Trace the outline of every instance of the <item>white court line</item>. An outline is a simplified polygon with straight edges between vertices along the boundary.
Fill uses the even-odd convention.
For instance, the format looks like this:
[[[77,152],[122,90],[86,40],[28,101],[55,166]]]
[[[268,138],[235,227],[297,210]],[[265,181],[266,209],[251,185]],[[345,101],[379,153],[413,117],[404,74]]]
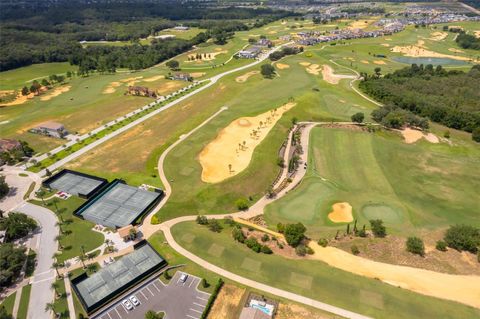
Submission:
[[[207,306],[194,302],[192,303],[200,307],[204,308]]]
[[[185,316],[195,319],[200,319],[198,318],[193,316],[187,315]]]
[[[144,292],[140,290],[139,292],[141,293],[146,300],[148,300],[148,299],[144,293],[142,293]]]
[[[146,288],[152,295],[153,297],[154,295],[151,290],[150,290],[148,286]]]
[[[208,299],[202,298],[199,296],[197,296],[195,297],[201,300],[208,301]]]
[[[154,284],[156,283],[152,283],[152,284],[156,289],[158,292],[161,292],[159,288]]]
[[[190,310],[198,313],[202,314],[202,311],[197,310],[192,308],[190,308]]]

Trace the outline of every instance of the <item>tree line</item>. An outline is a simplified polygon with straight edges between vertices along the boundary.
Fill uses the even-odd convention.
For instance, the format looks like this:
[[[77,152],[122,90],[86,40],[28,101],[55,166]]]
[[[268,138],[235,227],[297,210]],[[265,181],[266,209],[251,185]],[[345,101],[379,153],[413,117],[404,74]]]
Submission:
[[[467,49],[480,50],[480,39],[473,35],[467,34],[463,31],[456,37],[456,41],[458,45],[464,49]]]
[[[363,80],[359,86],[363,91],[386,105],[372,114],[373,117],[381,122],[387,120],[393,128],[402,123],[427,128],[425,118],[452,128],[472,132],[480,129],[480,90],[480,65],[475,65],[467,72],[452,70],[448,71],[440,66],[434,68],[431,64],[426,66],[413,64],[413,65],[382,76],[379,69],[372,75],[362,74]]]

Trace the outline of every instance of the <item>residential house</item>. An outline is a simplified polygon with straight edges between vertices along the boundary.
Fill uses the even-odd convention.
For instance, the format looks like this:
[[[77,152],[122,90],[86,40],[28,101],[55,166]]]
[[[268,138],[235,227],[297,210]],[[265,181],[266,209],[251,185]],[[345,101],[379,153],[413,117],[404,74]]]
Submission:
[[[240,58],[254,59],[255,58],[260,54],[262,50],[260,47],[256,46],[252,46],[250,47],[245,49],[238,52],[237,55]]]
[[[191,74],[185,73],[176,73],[171,77],[173,81],[174,80],[187,81],[191,81],[194,79],[189,75]]]
[[[30,132],[47,136],[59,138],[64,138],[68,133],[63,124],[56,122],[49,121],[41,124],[34,128],[30,129]]]

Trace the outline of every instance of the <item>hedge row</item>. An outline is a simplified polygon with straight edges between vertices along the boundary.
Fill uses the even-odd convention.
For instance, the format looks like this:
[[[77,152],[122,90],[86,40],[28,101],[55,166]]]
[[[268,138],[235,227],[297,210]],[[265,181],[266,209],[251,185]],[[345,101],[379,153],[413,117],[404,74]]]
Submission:
[[[220,277],[215,287],[213,292],[210,297],[200,319],[206,319],[217,296],[224,283],[224,282]]]

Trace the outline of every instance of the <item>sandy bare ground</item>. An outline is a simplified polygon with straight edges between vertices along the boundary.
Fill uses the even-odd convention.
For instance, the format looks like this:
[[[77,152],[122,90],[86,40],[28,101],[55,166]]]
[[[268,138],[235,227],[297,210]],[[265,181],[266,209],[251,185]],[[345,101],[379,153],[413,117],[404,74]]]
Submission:
[[[454,48],[449,48],[448,51],[456,53],[465,53],[464,51]]]
[[[321,247],[317,243],[312,241],[309,246],[316,252],[309,258],[320,260],[334,267],[353,273],[371,278],[375,278],[389,284],[407,289],[427,295],[459,302],[479,308],[480,308],[480,276],[456,275],[447,274],[411,267],[394,265],[373,261],[362,257],[356,256],[334,247]]]
[[[216,52],[206,53],[204,54],[202,52],[201,57],[201,59],[196,59],[197,55],[196,53],[190,54],[187,56],[190,58],[195,58],[195,60],[191,61],[192,60],[183,61],[186,62],[205,61],[210,61],[215,59],[217,55],[221,54],[225,54],[229,52],[226,50],[222,50],[220,51],[216,50]],[[205,55],[206,54],[206,57]]]
[[[68,92],[71,88],[70,84],[66,86],[64,86],[56,88],[51,92],[41,97],[40,98],[41,101],[47,101],[53,98],[62,94],[63,93]]]
[[[166,78],[165,77],[164,75],[157,75],[159,76],[154,76],[147,78],[143,79],[143,81],[148,82],[152,82],[162,79]]]
[[[404,138],[404,139],[407,144],[411,144],[416,142],[422,138],[424,138],[431,143],[439,143],[439,138],[435,135],[432,133],[424,133],[421,131],[409,128],[404,128],[406,129],[401,130],[401,133]]]
[[[277,312],[275,316],[276,319],[322,319],[337,318],[333,316],[335,315],[331,315],[315,313],[308,309],[302,306],[296,304],[286,303],[280,303]]]
[[[328,65],[323,65],[322,74],[324,80],[331,84],[337,84],[343,79],[353,79],[357,76],[351,75],[346,75],[334,74],[332,67]]]
[[[333,211],[328,214],[328,218],[333,222],[338,223],[352,222],[353,221],[352,210],[352,206],[347,202],[339,202],[341,203],[336,203],[332,205]]]
[[[311,74],[315,75],[319,75],[322,69],[320,65],[316,64],[312,64],[308,62],[300,62],[300,66],[301,65],[305,67],[306,67],[306,71]]]
[[[390,44],[386,43],[382,43],[381,45],[385,47],[390,47]]]
[[[370,62],[366,60],[361,60],[360,62],[364,64],[370,64]]]
[[[361,29],[365,28],[371,24],[371,23],[375,21],[376,20],[363,20],[353,21],[348,27],[348,29]]]
[[[380,65],[384,65],[387,63],[384,61],[380,60],[376,60],[372,62],[375,64]]]
[[[192,72],[194,73],[190,73],[190,76],[193,78],[198,78],[203,76],[207,73],[203,72]]]
[[[306,67],[310,65],[312,63],[306,62],[300,62],[299,64]]]
[[[448,33],[446,32],[440,32],[436,31],[438,32],[433,32],[430,36],[429,40],[437,41],[441,41],[445,39],[448,35]]]
[[[115,92],[117,87],[118,87],[122,84],[119,82],[111,82],[103,91],[102,93],[105,94],[111,94]]]
[[[467,57],[455,55],[444,54],[428,50],[423,47],[422,41],[418,41],[420,42],[416,45],[404,46],[396,46],[391,49],[391,52],[399,53],[403,53],[404,56],[413,57],[429,57],[444,58],[448,58],[465,61],[469,61],[473,59]]]
[[[480,30],[477,30],[475,31],[474,32],[475,37],[480,38]]]
[[[250,71],[240,76],[236,77],[235,81],[239,83],[242,83],[247,81],[249,77],[261,73],[258,71]]]
[[[254,150],[266,136],[283,114],[297,104],[295,103],[288,103],[273,110],[266,112],[254,117],[243,117],[233,121],[228,126],[221,130],[215,139],[203,148],[199,155],[199,161],[202,167],[201,180],[208,183],[217,183],[236,175],[243,171],[250,163]]]
[[[221,289],[213,305],[208,317],[210,319],[220,319],[231,318],[236,309],[240,307],[240,301],[246,290],[245,288],[240,288],[234,285],[229,284],[225,284]]]
[[[276,63],[275,65],[278,69],[282,70],[284,69],[288,69],[290,66],[287,64],[280,63]]]

